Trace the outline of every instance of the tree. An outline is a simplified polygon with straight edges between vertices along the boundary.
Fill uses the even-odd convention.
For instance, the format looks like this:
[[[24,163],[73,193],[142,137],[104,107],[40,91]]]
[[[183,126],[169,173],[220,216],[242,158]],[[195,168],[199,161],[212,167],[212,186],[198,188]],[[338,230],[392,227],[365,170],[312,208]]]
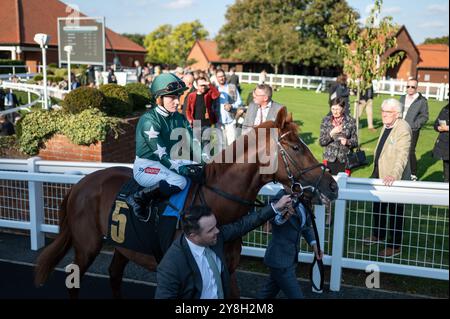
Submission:
[[[158,28],[146,36],[144,43],[148,53],[147,56],[147,60],[155,63],[184,66],[187,62],[187,57],[195,41],[204,39],[208,36],[208,32],[198,20],[192,22],[182,23],[175,27],[167,24],[159,26]]]
[[[344,62],[344,72],[350,79],[349,88],[356,90],[355,115],[357,123],[357,131],[359,128],[359,117],[358,104],[360,99],[361,93],[371,87],[373,79],[378,79],[385,75],[387,69],[393,67],[400,62],[403,52],[392,55],[383,60],[380,58],[388,49],[396,47],[396,39],[394,35],[398,28],[392,21],[392,17],[387,17],[380,19],[382,0],[375,0],[374,5],[362,31],[360,29],[355,15],[351,12],[346,16],[345,21],[349,27],[348,34],[351,43],[349,43],[339,35],[335,25],[328,25],[325,29],[329,38],[337,48],[340,56]]]
[[[147,50],[147,56],[146,60],[156,63],[165,64],[170,64],[171,60],[170,53],[171,51],[170,38],[169,38],[172,31],[172,25],[165,24],[160,26],[145,37],[144,45]]]
[[[320,0],[318,1],[311,1],[303,11],[298,11],[296,19],[299,23],[300,39],[299,55],[300,59],[300,63],[310,66],[318,66],[322,68],[331,67],[342,67],[342,62],[335,47],[332,42],[327,36],[325,26],[331,24],[335,26],[339,37],[345,41],[349,41],[347,34],[350,30],[345,18],[348,14],[354,15],[355,19],[359,19],[359,14],[344,1],[338,0]]]
[[[424,42],[424,44],[444,44],[448,46],[449,44],[449,35],[435,38],[426,38]]]
[[[145,36],[144,34],[140,34],[134,33],[136,34],[123,33],[122,36],[126,37],[135,43],[141,46],[144,46],[144,42]]]
[[[227,21],[216,38],[221,56],[234,58],[239,60],[272,64],[277,74],[279,64],[283,67],[288,63],[310,65],[316,65],[322,67],[329,67],[338,66],[340,61],[337,55],[337,51],[326,37],[324,26],[333,22],[337,22],[339,29],[339,34],[345,35],[347,28],[344,23],[343,17],[346,12],[353,11],[348,5],[346,1],[338,0],[239,0],[228,8],[225,16]]]
[[[173,64],[180,65],[186,65],[188,55],[192,47],[197,40],[202,40],[207,38],[209,34],[208,32],[198,20],[192,22],[182,23],[175,27],[172,32],[170,36],[171,40],[170,41],[173,46],[173,52],[172,50],[173,58]]]

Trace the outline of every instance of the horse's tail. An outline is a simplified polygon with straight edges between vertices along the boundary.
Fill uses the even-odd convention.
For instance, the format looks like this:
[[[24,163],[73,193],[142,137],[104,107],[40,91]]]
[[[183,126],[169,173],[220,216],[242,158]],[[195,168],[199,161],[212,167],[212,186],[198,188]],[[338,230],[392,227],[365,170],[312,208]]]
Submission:
[[[38,258],[36,263],[34,284],[38,287],[44,284],[50,274],[58,263],[65,255],[72,245],[71,233],[68,225],[67,216],[67,204],[71,190],[69,190],[68,194],[65,196],[61,205],[60,212],[59,233],[54,241],[42,251]]]

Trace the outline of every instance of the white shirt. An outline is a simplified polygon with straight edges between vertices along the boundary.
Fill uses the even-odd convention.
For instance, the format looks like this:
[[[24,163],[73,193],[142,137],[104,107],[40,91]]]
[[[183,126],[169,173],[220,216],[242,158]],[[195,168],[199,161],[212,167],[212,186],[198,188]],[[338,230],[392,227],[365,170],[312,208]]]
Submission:
[[[266,121],[270,108],[272,105],[272,101],[270,101],[266,107],[264,109],[260,106],[258,106],[258,108],[254,124],[254,126],[257,126]],[[262,114],[262,122],[261,119],[261,112]]]
[[[200,299],[218,299],[217,292],[217,285],[215,281],[213,273],[209,266],[208,262],[205,255],[205,247],[195,244],[186,238],[188,244],[194,258],[200,271],[202,279],[202,291]],[[214,260],[218,266],[218,269],[222,269],[220,260],[214,253]]]
[[[416,93],[410,98],[408,94],[407,96],[406,94],[405,99],[403,114],[403,119],[405,119],[407,113],[412,103],[418,98],[419,94],[420,93]]]

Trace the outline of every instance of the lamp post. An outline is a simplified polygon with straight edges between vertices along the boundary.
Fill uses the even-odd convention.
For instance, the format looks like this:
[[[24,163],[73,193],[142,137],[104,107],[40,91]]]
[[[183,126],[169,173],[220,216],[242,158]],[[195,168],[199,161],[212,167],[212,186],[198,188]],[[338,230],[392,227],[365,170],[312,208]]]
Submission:
[[[47,70],[46,51],[47,45],[50,39],[50,36],[46,34],[41,33],[37,33],[34,37],[34,41],[38,44],[39,44],[42,50],[43,70],[44,92],[44,109],[48,111],[48,100],[47,79]]]
[[[64,47],[64,50],[67,54],[68,73],[68,91],[70,92],[72,88],[71,87],[71,54],[73,47],[70,45],[68,45]]]

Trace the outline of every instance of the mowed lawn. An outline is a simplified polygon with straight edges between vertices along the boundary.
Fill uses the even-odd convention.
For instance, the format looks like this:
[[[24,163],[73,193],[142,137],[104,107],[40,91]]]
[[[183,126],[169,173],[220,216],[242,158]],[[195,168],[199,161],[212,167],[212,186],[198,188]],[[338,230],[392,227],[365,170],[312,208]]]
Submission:
[[[273,95],[274,100],[286,106],[289,112],[292,112],[294,120],[300,125],[300,134],[305,143],[309,146],[311,150],[318,160],[321,161],[323,149],[319,144],[320,129],[320,125],[323,118],[329,111],[328,102],[328,93],[316,93],[315,90],[309,90],[290,88],[280,88]],[[427,181],[443,181],[442,172],[442,161],[435,160],[432,156],[432,151],[438,134],[433,128],[433,124],[441,109],[448,101],[438,101],[434,99],[428,99],[430,118],[426,126],[422,128],[416,151],[418,162],[418,176],[420,180]],[[365,112],[364,112],[360,121],[363,128],[360,131],[360,138],[361,148],[366,152],[370,165],[355,170],[351,175],[355,177],[369,177],[373,169],[373,164],[374,150],[382,127],[380,107],[383,100],[390,97],[386,95],[378,95],[374,101],[374,125],[377,129],[377,132],[370,132],[367,128],[367,120]],[[245,101],[248,95],[255,86],[253,85],[243,84],[242,98]],[[353,114],[353,102],[355,97],[351,96],[351,114]],[[400,96],[394,96],[394,98],[400,98]]]

